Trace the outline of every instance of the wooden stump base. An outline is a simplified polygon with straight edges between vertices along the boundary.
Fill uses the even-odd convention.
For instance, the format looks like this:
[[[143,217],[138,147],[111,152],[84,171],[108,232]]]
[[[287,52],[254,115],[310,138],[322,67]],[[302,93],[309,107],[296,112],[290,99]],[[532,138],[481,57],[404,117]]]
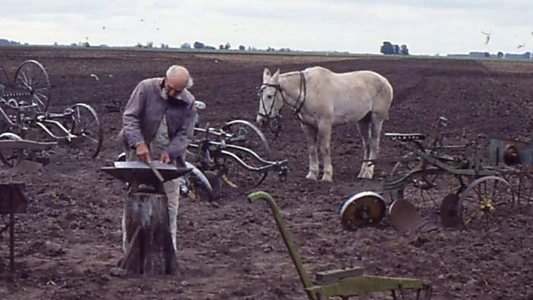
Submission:
[[[128,246],[125,254],[118,267],[122,272],[121,276],[130,275],[176,275],[178,271],[178,264],[176,255],[172,240],[170,229],[167,201],[166,195],[154,193],[137,192],[129,194],[125,207],[126,221],[126,239]]]

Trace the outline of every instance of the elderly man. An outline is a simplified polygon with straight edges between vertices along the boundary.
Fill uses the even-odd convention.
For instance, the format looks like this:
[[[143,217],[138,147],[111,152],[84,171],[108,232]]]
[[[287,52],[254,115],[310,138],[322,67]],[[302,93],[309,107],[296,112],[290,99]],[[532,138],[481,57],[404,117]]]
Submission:
[[[169,66],[164,77],[149,78],[141,81],[134,89],[126,105],[123,115],[123,127],[120,133],[125,150],[127,160],[142,160],[149,163],[154,159],[158,159],[164,163],[183,163],[186,149],[193,135],[195,122],[197,115],[194,97],[189,90],[193,84],[193,80],[186,68],[177,65]],[[180,193],[180,185],[182,178],[164,182],[164,187],[168,202],[170,229],[175,250],[177,250],[176,238],[177,224],[177,217]],[[125,215],[123,215],[122,223],[123,239],[123,251],[127,250]]]

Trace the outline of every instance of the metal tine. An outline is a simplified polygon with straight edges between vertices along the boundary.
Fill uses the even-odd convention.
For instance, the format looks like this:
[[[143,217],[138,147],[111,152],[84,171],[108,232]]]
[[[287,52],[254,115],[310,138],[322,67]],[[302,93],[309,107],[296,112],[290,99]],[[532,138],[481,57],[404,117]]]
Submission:
[[[401,296],[401,299],[404,300],[405,300],[405,296],[403,287],[401,283],[398,283],[398,288],[400,292]]]
[[[434,287],[430,286],[426,289],[426,295],[425,299],[428,300],[430,300],[432,296],[433,288]]]
[[[391,290],[391,293],[393,300],[397,300],[397,298],[395,290]]]

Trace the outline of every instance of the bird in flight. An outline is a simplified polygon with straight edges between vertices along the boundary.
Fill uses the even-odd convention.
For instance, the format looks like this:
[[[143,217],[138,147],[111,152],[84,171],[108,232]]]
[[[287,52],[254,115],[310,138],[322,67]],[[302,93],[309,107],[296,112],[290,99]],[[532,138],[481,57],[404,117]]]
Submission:
[[[488,32],[489,33],[482,31],[480,32],[486,36],[485,43],[486,44],[488,44],[490,40],[490,34],[492,33]]]

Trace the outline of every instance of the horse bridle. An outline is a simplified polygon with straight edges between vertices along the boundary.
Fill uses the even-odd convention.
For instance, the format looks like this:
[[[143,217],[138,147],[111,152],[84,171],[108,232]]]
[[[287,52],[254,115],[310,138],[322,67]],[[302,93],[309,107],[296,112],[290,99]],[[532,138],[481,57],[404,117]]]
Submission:
[[[298,105],[292,106],[287,103],[281,85],[277,84],[273,84],[263,83],[258,92],[258,97],[263,107],[263,111],[266,113],[259,113],[259,115],[268,119],[269,120],[277,119],[281,119],[281,111],[284,105],[286,104],[292,108],[294,112],[294,116],[300,121],[302,120],[299,114],[305,102],[307,94],[306,89],[306,81],[304,73],[301,71],[299,71],[300,77],[301,78],[300,85],[300,90],[296,104]],[[274,98],[267,113],[267,110],[262,100],[262,96],[263,90],[267,87],[273,87],[276,89],[276,93],[273,96]],[[270,116],[274,108],[278,91],[280,94],[283,102],[281,107],[280,107],[278,115],[274,117]]]

